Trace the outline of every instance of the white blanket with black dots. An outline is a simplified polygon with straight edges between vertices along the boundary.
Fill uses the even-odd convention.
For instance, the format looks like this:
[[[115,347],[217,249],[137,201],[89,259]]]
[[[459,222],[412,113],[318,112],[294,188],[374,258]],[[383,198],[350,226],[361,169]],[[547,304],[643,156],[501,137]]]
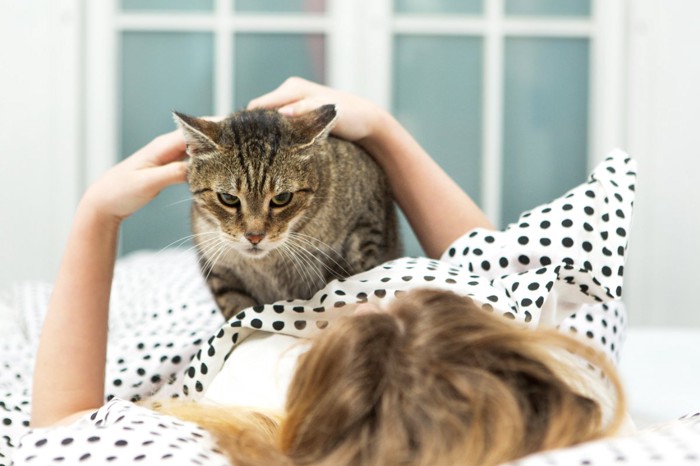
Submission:
[[[554,201],[524,213],[518,221],[500,232],[475,230],[456,240],[439,260],[408,258],[396,260],[349,278],[333,281],[309,300],[272,303],[247,309],[224,323],[198,271],[196,259],[191,251],[169,251],[135,254],[118,261],[112,295],[105,406],[69,426],[30,430],[28,426],[33,356],[50,290],[49,285],[17,284],[0,297],[1,306],[12,318],[0,326],[3,370],[0,374],[0,465],[17,464],[151,464],[156,461],[175,464],[228,465],[206,432],[191,424],[149,411],[131,402],[153,395],[199,398],[222,367],[227,355],[255,331],[276,332],[304,338],[315,335],[349,312],[348,304],[367,302],[385,303],[412,287],[444,288],[471,297],[486,310],[530,326],[555,326],[566,332],[576,332],[617,361],[624,335],[625,313],[620,298],[634,195],[635,164],[620,151],[612,153],[585,182]],[[681,464],[700,458],[700,417],[690,417],[630,437],[611,439],[532,456],[517,463],[525,465],[618,464]]]

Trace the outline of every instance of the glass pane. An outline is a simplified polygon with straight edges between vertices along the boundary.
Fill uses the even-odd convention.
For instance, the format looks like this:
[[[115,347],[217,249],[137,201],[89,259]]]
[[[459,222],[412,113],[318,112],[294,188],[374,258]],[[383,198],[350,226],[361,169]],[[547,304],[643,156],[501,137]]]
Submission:
[[[127,32],[122,35],[121,76],[121,154],[129,155],[157,135],[176,129],[171,112],[175,110],[193,115],[211,115],[213,111],[213,36],[208,33],[167,33]],[[189,234],[189,190],[183,185],[166,189],[155,201],[128,219],[124,225],[122,240],[122,251],[127,252],[146,248],[159,249]]]
[[[235,11],[240,12],[284,13],[290,12],[299,13],[323,13],[326,9],[326,0],[235,0]]]
[[[507,15],[551,15],[574,16],[590,16],[591,8],[591,0],[506,0],[505,9]]]
[[[394,49],[394,73],[393,112],[397,117],[433,157],[478,203],[481,189],[482,112],[482,71],[483,65],[482,42],[480,38],[464,37],[397,36]],[[413,234],[406,228],[404,232],[404,242],[407,255],[420,255],[421,250]]]
[[[234,109],[244,108],[251,99],[268,92],[280,85],[289,76],[299,76],[317,82],[324,83],[326,74],[325,45],[324,36],[319,34],[254,34],[242,33],[235,36],[235,47],[234,74],[235,78],[234,99]]]
[[[135,10],[139,11],[148,10],[189,11],[213,11],[213,0],[121,0],[121,9],[127,11]]]
[[[479,14],[483,12],[482,0],[394,0],[395,11],[399,13],[431,13],[435,14],[446,13]]]
[[[583,39],[511,38],[506,41],[504,122],[503,225],[516,220],[519,213],[555,198],[584,180],[587,172],[589,73],[589,41]]]

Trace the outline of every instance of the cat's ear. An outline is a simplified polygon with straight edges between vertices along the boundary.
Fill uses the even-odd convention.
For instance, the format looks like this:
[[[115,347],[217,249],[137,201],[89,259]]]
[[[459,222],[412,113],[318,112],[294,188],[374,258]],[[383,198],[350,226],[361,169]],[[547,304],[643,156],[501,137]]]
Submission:
[[[326,104],[314,110],[288,119],[294,128],[294,144],[301,147],[307,147],[326,138],[334,126],[338,117],[335,105],[331,104]]]
[[[176,123],[183,133],[187,148],[187,153],[191,156],[195,157],[198,155],[204,154],[220,150],[220,146],[215,142],[219,139],[221,132],[221,128],[219,124],[205,119],[197,118],[177,112],[173,112],[173,116]]]

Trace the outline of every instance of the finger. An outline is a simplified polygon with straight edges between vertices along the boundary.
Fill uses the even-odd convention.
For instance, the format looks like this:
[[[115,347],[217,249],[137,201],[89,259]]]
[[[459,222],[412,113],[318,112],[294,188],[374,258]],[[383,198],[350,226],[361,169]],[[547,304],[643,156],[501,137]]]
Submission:
[[[257,108],[267,108],[280,107],[302,99],[307,95],[307,91],[308,83],[300,78],[289,78],[284,83],[274,90],[250,101],[247,107],[248,109]]]
[[[131,157],[135,163],[141,166],[157,166],[164,165],[177,160],[183,160],[187,156],[184,138],[180,130],[176,130],[169,133],[164,134],[155,138]]]
[[[202,117],[199,117],[202,119],[214,122],[220,122],[222,121],[227,117],[223,116],[206,116]]]
[[[278,109],[278,112],[284,115],[289,116],[297,116],[309,112],[318,108],[327,103],[317,99],[304,99],[283,106]]]
[[[280,107],[296,101],[302,98],[303,94],[297,92],[293,93],[283,93],[278,91],[274,91],[264,95],[250,101],[247,106],[247,109],[264,108],[271,108]]]
[[[162,166],[145,169],[143,173],[145,176],[145,182],[148,187],[148,189],[156,193],[167,187],[176,184],[186,182],[187,163],[180,161],[178,162],[172,162]]]

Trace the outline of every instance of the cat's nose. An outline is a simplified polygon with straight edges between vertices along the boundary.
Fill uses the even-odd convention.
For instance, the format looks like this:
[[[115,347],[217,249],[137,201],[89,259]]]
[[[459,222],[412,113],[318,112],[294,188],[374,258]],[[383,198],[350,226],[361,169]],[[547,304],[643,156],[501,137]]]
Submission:
[[[244,236],[251,244],[256,245],[260,243],[263,239],[265,237],[265,233],[263,232],[247,232]]]

